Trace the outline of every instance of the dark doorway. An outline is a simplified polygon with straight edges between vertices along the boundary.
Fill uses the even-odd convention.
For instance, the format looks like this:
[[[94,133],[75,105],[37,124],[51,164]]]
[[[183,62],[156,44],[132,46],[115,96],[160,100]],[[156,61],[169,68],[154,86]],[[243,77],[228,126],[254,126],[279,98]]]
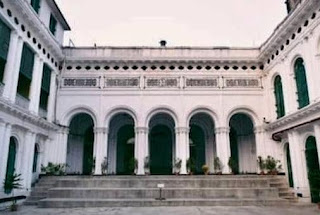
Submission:
[[[189,134],[191,142],[190,145],[190,159],[192,159],[194,163],[195,167],[194,172],[196,174],[201,174],[203,173],[202,168],[203,165],[206,164],[205,140],[205,136],[204,132],[202,128],[196,125],[191,125],[190,134]]]
[[[157,125],[152,128],[152,129],[149,136],[150,144],[150,170],[151,174],[164,175],[172,174],[172,150],[173,138],[171,130],[168,126],[164,125]]]
[[[7,163],[6,174],[5,181],[10,180],[10,178],[14,175],[15,169],[16,152],[17,142],[16,144],[16,139],[13,137],[10,138],[9,149]],[[12,190],[10,189],[11,190],[6,189],[5,192],[7,194],[11,193]]]
[[[133,158],[134,160],[134,126],[132,125],[123,125],[119,130],[117,134],[117,164],[116,166],[117,170],[117,174],[124,175],[129,175],[133,173],[129,166],[132,161]]]
[[[292,172],[291,157],[289,147],[290,147],[288,143],[286,146],[286,151],[287,167],[288,177],[289,185],[290,187],[294,187],[293,177]]]

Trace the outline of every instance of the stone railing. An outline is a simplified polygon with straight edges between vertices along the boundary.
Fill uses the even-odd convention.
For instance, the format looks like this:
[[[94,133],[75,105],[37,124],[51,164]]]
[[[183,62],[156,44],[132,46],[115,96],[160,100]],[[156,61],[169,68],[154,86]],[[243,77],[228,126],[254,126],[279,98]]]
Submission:
[[[29,105],[30,101],[26,98],[18,94],[16,95],[15,104],[23,108],[28,109],[29,107]]]
[[[3,94],[4,88],[4,84],[0,82],[0,96],[4,95]]]

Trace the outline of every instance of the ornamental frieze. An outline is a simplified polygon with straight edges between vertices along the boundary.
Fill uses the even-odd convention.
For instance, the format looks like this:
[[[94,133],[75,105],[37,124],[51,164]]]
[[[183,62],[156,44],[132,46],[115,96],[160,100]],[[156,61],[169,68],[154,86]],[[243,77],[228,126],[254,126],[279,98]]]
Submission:
[[[261,79],[259,78],[225,78],[224,81],[224,87],[233,88],[260,88],[262,87],[261,83]]]
[[[62,82],[62,86],[65,87],[79,87],[90,88],[99,87],[98,82],[99,84],[99,78],[63,78]]]
[[[218,87],[219,79],[217,78],[186,78],[186,82],[185,83],[186,87],[201,87],[212,88],[212,87],[216,88]]]
[[[152,78],[146,78],[146,82],[145,83],[147,88],[168,88],[179,87],[179,78],[170,78],[162,77],[160,78],[154,77]]]
[[[111,78],[105,77],[105,85],[103,85],[107,88],[118,88],[135,87],[139,87],[140,83],[140,79],[138,77],[136,78]]]

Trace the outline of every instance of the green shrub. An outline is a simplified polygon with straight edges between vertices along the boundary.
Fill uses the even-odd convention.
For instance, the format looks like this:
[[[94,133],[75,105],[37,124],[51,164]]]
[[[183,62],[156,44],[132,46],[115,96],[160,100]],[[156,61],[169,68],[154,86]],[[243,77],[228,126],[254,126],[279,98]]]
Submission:
[[[66,173],[66,169],[67,165],[65,164],[55,164],[51,162],[49,162],[47,166],[43,166],[42,164],[41,169],[42,172],[45,172],[46,175],[57,175],[55,176],[61,175],[65,175]]]

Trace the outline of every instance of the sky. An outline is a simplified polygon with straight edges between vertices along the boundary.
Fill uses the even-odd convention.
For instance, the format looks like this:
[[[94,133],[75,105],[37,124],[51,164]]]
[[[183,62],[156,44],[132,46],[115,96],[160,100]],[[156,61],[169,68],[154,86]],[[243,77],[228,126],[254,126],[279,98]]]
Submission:
[[[167,40],[167,46],[220,46],[247,47],[260,46],[269,37],[276,27],[286,16],[286,11],[285,0],[159,0],[56,0],[56,1],[68,22],[72,30],[65,35],[65,45],[69,44],[70,38],[76,46],[92,46],[95,44],[98,46],[159,46],[159,40]]]

